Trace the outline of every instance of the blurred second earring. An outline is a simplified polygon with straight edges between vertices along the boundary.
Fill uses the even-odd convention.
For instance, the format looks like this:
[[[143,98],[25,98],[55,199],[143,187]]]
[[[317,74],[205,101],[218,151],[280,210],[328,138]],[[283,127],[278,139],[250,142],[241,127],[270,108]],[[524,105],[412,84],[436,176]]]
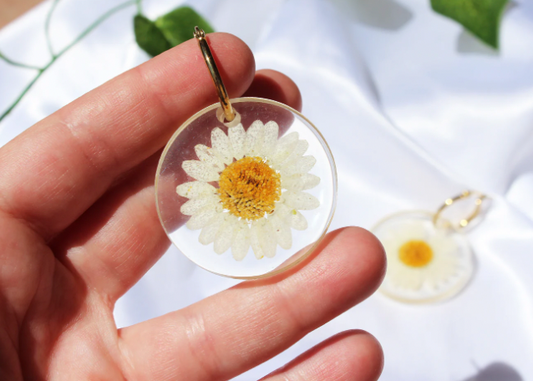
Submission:
[[[445,200],[441,207],[436,212],[422,211],[407,211],[394,214],[380,221],[372,230],[382,243],[385,249],[388,263],[387,273],[380,290],[386,296],[405,303],[429,303],[448,299],[456,295],[468,284],[474,273],[474,257],[465,233],[470,228],[479,220],[486,196],[477,192],[465,191],[459,195]]]

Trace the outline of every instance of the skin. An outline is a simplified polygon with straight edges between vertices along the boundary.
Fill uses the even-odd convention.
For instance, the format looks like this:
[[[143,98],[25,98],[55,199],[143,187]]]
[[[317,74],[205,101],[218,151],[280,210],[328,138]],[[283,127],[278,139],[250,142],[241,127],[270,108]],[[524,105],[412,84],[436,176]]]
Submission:
[[[349,227],[329,233],[318,249],[310,258],[288,272],[263,280],[245,282],[181,310],[129,327],[117,329],[112,315],[115,301],[135,284],[170,246],[155,211],[153,180],[160,151],[176,128],[195,112],[217,101],[216,94],[195,41],[191,40],[112,80],[78,99],[37,124],[0,149],[0,380],[218,380],[229,379],[265,361],[289,347],[305,335],[363,300],[374,292],[383,277],[385,262],[383,249],[374,236],[362,229]],[[264,379],[273,380],[377,380],[382,369],[383,357],[379,343],[368,332],[348,331],[327,340]],[[273,71],[255,72],[253,56],[247,46],[234,36],[216,33],[208,37],[231,98],[246,95],[268,97],[301,109],[301,97],[295,84],[283,74]]]

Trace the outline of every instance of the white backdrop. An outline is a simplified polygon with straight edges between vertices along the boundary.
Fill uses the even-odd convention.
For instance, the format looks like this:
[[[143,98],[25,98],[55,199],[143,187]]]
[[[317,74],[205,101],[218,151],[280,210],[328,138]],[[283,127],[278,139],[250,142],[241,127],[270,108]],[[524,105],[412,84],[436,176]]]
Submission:
[[[504,15],[501,31],[501,50],[498,54],[482,45],[455,23],[431,11],[428,0],[190,0],[144,0],[143,10],[152,19],[181,4],[191,4],[219,30],[234,33],[250,45],[256,56],[257,68],[272,68],[290,75],[301,88],[304,104],[303,113],[321,129],[335,156],[339,174],[339,202],[332,228],[353,224],[368,228],[387,214],[408,209],[436,209],[444,199],[472,187],[492,197],[492,205],[482,224],[467,234],[478,261],[474,279],[463,293],[448,302],[426,306],[405,306],[377,294],[308,336],[279,356],[235,379],[256,380],[325,338],[344,329],[362,328],[379,338],[386,354],[382,381],[441,381],[492,380],[510,381],[533,380],[533,208],[533,2],[515,0]],[[134,5],[114,15],[53,65],[0,126],[0,144],[4,144],[26,128],[91,89],[148,58],[135,44],[132,28]],[[115,314],[118,326],[126,326],[191,304],[236,283],[200,270],[172,247],[138,284],[118,302]],[[0,31],[0,50],[9,57],[29,64],[42,65],[49,59],[43,30],[46,14],[52,2],[47,1]],[[62,0],[51,22],[51,36],[56,52],[107,9],[119,4],[121,0]],[[6,108],[35,73],[0,62],[0,113]]]

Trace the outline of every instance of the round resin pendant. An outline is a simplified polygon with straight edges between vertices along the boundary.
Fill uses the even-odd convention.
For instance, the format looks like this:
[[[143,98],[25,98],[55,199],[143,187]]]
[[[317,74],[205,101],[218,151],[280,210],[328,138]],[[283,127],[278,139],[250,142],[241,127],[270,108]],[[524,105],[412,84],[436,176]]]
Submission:
[[[337,183],[335,165],[329,148],[318,130],[302,115],[284,104],[260,98],[238,98],[230,101],[236,117],[228,123],[220,104],[212,105],[193,116],[181,126],[170,140],[161,157],[156,177],[156,203],[161,222],[172,243],[185,255],[202,268],[217,274],[237,278],[256,278],[272,275],[294,266],[310,254],[325,234],[333,216],[336,200]]]
[[[436,227],[434,223],[434,214],[421,211],[411,211],[393,215],[379,222],[372,230],[384,246],[387,258],[387,273],[380,289],[382,293],[394,299],[408,303],[428,303],[446,299],[455,295],[465,287],[473,275],[474,269],[474,262],[472,252],[464,235],[458,232],[449,225]]]

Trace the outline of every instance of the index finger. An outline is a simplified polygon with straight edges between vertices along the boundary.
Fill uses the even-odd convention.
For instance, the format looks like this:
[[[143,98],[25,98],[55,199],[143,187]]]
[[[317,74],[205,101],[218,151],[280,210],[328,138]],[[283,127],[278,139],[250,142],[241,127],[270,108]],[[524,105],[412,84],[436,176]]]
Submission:
[[[78,99],[39,123],[16,138],[0,150],[0,166],[2,173],[0,184],[0,210],[25,221],[29,226],[48,240],[75,220],[112,185],[115,179],[147,158],[163,146],[175,129],[193,113],[217,101],[211,80],[195,41],[191,40],[121,75]],[[242,41],[232,35],[218,33],[207,35],[230,97],[240,96],[248,87],[253,79],[255,67],[252,53]]]

